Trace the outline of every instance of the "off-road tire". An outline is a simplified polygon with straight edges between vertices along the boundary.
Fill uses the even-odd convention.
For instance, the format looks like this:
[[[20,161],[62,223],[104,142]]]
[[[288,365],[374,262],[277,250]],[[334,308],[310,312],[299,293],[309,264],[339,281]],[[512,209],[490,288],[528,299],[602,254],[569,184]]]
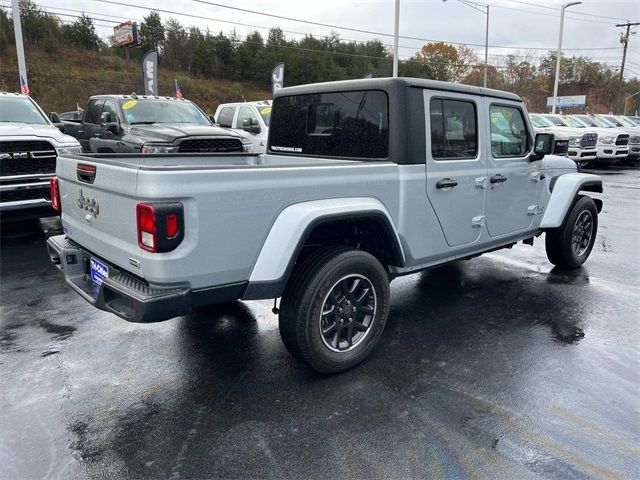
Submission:
[[[332,374],[345,371],[357,365],[365,359],[376,345],[383,331],[388,315],[390,299],[389,278],[385,269],[378,259],[367,252],[349,247],[334,246],[320,248],[295,268],[284,292],[280,306],[279,327],[282,340],[288,351],[297,359],[318,372],[325,374]],[[360,340],[345,351],[332,350],[322,332],[322,312],[329,302],[329,294],[337,289],[341,279],[348,281],[356,277],[361,278],[372,287],[374,300],[374,313],[370,314],[370,323]],[[370,302],[365,308],[371,309]]]
[[[560,228],[547,231],[545,237],[545,242],[547,257],[551,263],[557,266],[570,269],[580,267],[588,258],[592,250],[596,238],[598,222],[597,208],[593,199],[587,196],[579,196],[565,220]],[[580,246],[577,253],[576,251],[575,235],[580,232],[577,231],[579,219],[584,220],[585,218],[591,220],[591,232],[587,242]]]

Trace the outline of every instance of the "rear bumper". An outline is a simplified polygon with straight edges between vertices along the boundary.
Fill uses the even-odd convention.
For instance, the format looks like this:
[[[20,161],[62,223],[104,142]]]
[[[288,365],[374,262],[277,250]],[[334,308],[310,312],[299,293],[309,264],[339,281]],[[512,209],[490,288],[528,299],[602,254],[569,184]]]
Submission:
[[[152,287],[142,280],[118,268],[85,250],[63,235],[48,238],[47,246],[51,261],[63,272],[66,283],[86,300],[97,308],[114,314],[131,322],[156,322],[187,314],[192,310],[192,290],[187,286]],[[89,261],[93,256],[109,268],[109,276],[99,286],[91,280],[89,272]]]

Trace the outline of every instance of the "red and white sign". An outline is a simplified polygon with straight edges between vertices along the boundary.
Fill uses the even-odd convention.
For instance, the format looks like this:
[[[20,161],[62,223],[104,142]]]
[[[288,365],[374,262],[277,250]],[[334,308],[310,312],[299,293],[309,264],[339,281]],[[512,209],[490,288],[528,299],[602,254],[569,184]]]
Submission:
[[[114,41],[116,46],[125,46],[134,43],[135,41],[134,23],[132,21],[128,21],[118,25],[114,27]]]

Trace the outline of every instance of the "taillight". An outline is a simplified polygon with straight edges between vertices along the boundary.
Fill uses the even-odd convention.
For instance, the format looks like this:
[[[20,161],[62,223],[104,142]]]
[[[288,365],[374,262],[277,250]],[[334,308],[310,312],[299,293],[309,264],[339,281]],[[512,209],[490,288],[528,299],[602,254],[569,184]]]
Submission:
[[[150,252],[157,252],[157,239],[155,215],[155,210],[153,206],[146,204],[138,204],[136,209],[137,213],[138,239],[139,247]]]
[[[183,205],[177,202],[175,203],[139,203],[136,207],[138,242],[140,248],[153,253],[166,252],[173,250],[180,244],[184,237]]]
[[[51,203],[52,207],[55,211],[60,212],[61,208],[60,196],[58,178],[56,177],[52,177],[49,179],[50,187],[50,191]]]

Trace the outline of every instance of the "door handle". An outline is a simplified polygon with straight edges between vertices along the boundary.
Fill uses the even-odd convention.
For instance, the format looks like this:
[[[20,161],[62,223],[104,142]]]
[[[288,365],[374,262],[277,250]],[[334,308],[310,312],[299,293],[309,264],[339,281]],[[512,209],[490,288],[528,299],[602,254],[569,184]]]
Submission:
[[[444,179],[438,180],[436,183],[436,188],[441,189],[446,188],[450,188],[454,187],[458,185],[458,183],[455,179],[445,178]]]
[[[96,137],[101,138],[103,136],[102,133],[97,133],[93,136]]]
[[[507,177],[504,176],[500,174],[496,174],[491,177],[490,180],[491,183],[494,184],[502,183],[507,181]]]

